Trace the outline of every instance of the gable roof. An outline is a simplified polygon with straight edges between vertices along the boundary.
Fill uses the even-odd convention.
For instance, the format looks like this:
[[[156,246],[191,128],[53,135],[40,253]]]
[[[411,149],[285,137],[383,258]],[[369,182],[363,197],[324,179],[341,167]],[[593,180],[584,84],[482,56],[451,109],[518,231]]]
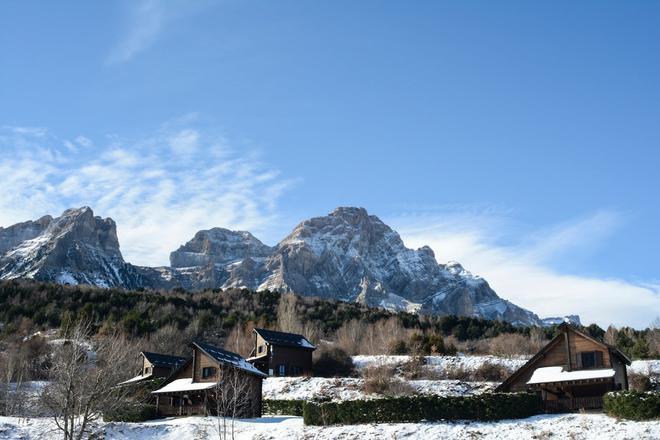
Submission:
[[[527,370],[532,366],[560,341],[563,339],[563,333],[561,333],[556,336],[549,342],[543,347],[531,358],[521,367],[514,372],[499,385],[495,390],[496,392],[501,391],[507,390],[510,385],[515,382],[520,375]]]
[[[299,348],[311,350],[315,350],[317,348],[309,341],[303,335],[256,328],[253,329],[258,334],[269,344],[277,346],[281,346]]]
[[[587,339],[607,350],[611,353],[621,358],[628,366],[632,363],[628,357],[615,347],[604,343],[576,329],[572,326],[566,323],[562,323],[559,327],[562,331],[550,341],[521,367],[513,373],[494,390],[497,391],[506,391],[512,383],[515,383],[519,376],[528,370],[551,349],[558,343],[563,340],[564,334],[566,332],[571,331],[582,337]]]
[[[156,367],[169,368],[176,368],[185,362],[186,358],[182,357],[162,354],[150,352],[142,351],[141,354],[151,363]]]
[[[631,360],[622,352],[616,347],[612,345],[605,343],[594,338],[587,334],[586,334],[567,324],[561,324],[566,326],[567,329],[572,331],[577,334],[610,351],[610,353],[616,355],[628,365],[631,365]]]
[[[211,345],[200,341],[195,341],[191,344],[198,348],[207,355],[222,365],[232,366],[258,376],[261,377],[266,377],[268,376],[248,362],[241,356],[235,353]]]

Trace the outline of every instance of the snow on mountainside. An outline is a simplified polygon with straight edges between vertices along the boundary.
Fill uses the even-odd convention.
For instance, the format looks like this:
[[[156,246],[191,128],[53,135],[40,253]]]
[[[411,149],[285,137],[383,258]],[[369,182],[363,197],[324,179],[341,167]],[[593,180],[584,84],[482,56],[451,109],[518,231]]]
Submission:
[[[136,268],[124,262],[120,252],[116,232],[116,225],[112,219],[103,219],[94,216],[90,208],[85,207],[78,209],[69,209],[57,218],[46,216],[34,222],[25,222],[5,229],[0,227],[0,279],[29,278],[66,284],[88,284],[102,287],[119,286],[134,288],[143,284],[141,277]]]
[[[170,255],[171,266],[153,268],[133,266],[123,261],[113,220],[94,217],[91,208],[66,210],[58,219],[47,216],[33,222],[26,222],[0,230],[0,279],[28,278],[72,284],[82,283],[100,286],[172,288],[179,286],[190,289],[240,287],[294,292],[299,294],[346,301],[356,301],[370,306],[436,315],[461,315],[503,320],[520,325],[540,325],[541,321],[535,314],[498,297],[483,278],[473,275],[456,262],[439,265],[432,250],[427,245],[416,250],[406,248],[398,233],[362,208],[338,208],[328,215],[303,221],[290,234],[274,247],[268,247],[248,232],[216,228],[198,232],[192,239]]]
[[[293,232],[278,244],[273,253],[264,263],[266,278],[256,287],[290,291],[327,298],[361,302],[367,305],[432,314],[454,314],[504,320],[523,325],[536,324],[540,322],[536,315],[499,298],[485,280],[469,273],[457,263],[438,264],[432,250],[427,246],[415,250],[406,248],[399,235],[377,217],[369,214],[362,208],[338,208],[327,216],[313,218],[300,223]]]

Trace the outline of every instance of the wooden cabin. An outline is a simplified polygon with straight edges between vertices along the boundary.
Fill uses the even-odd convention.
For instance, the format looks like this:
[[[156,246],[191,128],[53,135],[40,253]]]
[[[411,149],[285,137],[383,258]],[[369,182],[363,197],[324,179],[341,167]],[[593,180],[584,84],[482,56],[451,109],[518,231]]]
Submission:
[[[186,358],[182,357],[143,351],[138,355],[142,358],[140,374],[124,382],[120,383],[120,385],[125,385],[158,378],[165,378],[169,376],[181,365],[186,362]]]
[[[312,354],[316,347],[302,335],[256,328],[253,330],[254,342],[254,347],[247,361],[252,363],[256,368],[270,376],[300,376],[312,374]]]
[[[562,331],[545,346],[524,365],[504,381],[496,390],[501,392],[536,391],[540,394],[545,410],[555,412],[572,411],[582,409],[602,409],[602,396],[611,390],[628,390],[628,383],[626,366],[632,362],[617,348],[604,343],[582,332],[567,324],[563,324],[558,328]]]
[[[193,342],[191,346],[192,352],[190,358],[165,380],[160,388],[152,392],[156,397],[156,405],[160,416],[229,414],[234,413],[237,418],[260,417],[262,410],[262,380],[267,376],[238,354],[201,342]]]

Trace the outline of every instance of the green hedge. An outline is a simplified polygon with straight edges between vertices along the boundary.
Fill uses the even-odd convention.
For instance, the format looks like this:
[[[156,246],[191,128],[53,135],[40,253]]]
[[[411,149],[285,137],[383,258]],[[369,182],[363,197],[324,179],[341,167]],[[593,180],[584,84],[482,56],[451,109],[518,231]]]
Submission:
[[[603,403],[604,409],[608,415],[619,418],[635,420],[643,420],[656,419],[660,418],[660,392],[654,391],[649,392],[631,391],[622,391],[618,392],[611,392],[606,394],[603,399]]]
[[[419,396],[323,403],[307,402],[303,405],[304,424],[309,425],[356,424],[365,423],[395,423],[446,420],[492,420],[524,418],[540,413],[540,400],[535,393],[489,393],[480,395],[443,397],[439,396]]]
[[[262,414],[281,415],[286,415],[303,416],[303,400],[278,400],[264,399],[262,402]]]
[[[132,422],[132,423],[145,421],[157,418],[157,410],[155,405],[141,404],[128,404],[114,411],[103,414],[103,420],[106,422]]]

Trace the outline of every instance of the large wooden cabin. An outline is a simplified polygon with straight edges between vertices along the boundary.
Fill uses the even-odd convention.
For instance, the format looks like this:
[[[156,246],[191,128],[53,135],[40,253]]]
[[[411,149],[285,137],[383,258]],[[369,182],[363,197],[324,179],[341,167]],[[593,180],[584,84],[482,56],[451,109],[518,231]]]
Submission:
[[[524,365],[503,382],[496,390],[501,392],[522,391],[535,391],[539,392],[545,409],[549,411],[570,411],[582,409],[595,409],[602,408],[602,397],[607,391],[628,389],[628,383],[626,367],[632,362],[617,348],[604,343],[566,324],[560,326],[561,333],[554,338]]]
[[[253,332],[254,340],[254,347],[247,361],[252,363],[257,368],[270,376],[299,376],[312,374],[312,354],[316,347],[302,335],[255,328]]]
[[[220,413],[227,402],[220,402],[220,399],[231,400],[234,394],[240,393],[240,402],[235,407],[235,418],[260,417],[262,410],[262,380],[267,376],[238,354],[201,342],[192,342],[192,356],[164,381],[161,388],[152,392],[156,397],[156,404],[159,415],[167,416],[184,415],[206,415]]]

